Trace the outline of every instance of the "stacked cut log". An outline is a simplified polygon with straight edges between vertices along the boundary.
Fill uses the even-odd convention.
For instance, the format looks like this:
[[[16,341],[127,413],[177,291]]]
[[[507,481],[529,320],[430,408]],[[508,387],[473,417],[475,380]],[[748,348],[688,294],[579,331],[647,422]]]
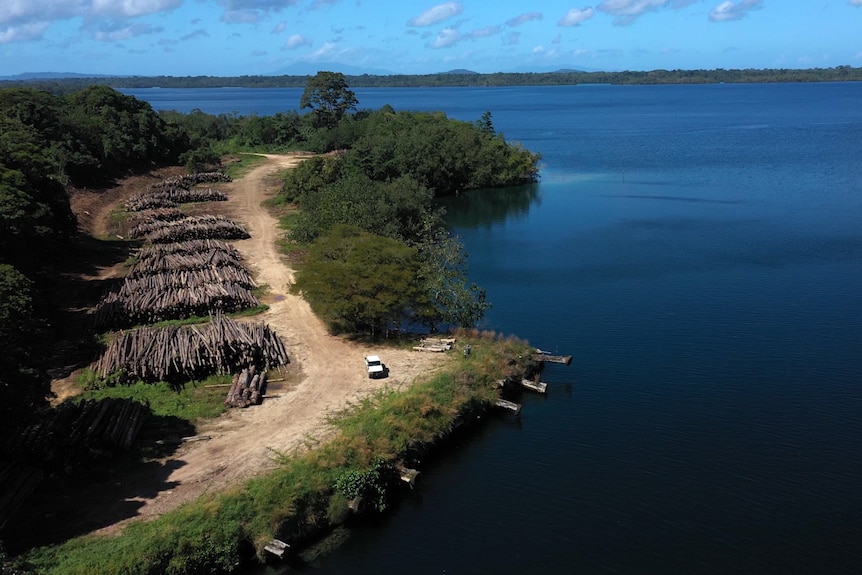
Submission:
[[[168,271],[150,275],[127,276],[119,290],[108,293],[100,302],[94,315],[95,324],[100,327],[122,327],[197,316],[205,316],[215,312],[224,312],[228,313],[259,306],[260,302],[251,291],[256,285],[246,268],[231,266]]]
[[[139,211],[134,214],[130,219],[131,224],[138,225],[145,222],[156,221],[176,221],[188,216],[176,207],[166,207],[164,208],[156,208]]]
[[[225,406],[231,408],[235,407],[244,408],[262,403],[266,391],[267,379],[266,372],[257,373],[254,365],[234,375],[232,384],[225,400]]]
[[[127,449],[131,448],[149,412],[148,408],[133,399],[106,398],[99,400],[86,400],[79,403],[64,402],[18,435],[8,438],[2,446],[2,452],[26,456],[34,453],[37,458],[42,457],[46,465],[57,465],[60,469],[69,462],[96,457],[108,450],[116,448]]]
[[[226,201],[227,197],[224,192],[210,188],[161,187],[156,191],[149,191],[143,194],[130,197],[125,204],[126,210],[135,212],[163,208],[176,208],[179,204],[197,202],[220,201]]]
[[[93,463],[110,462],[118,449],[128,450],[132,447],[145,421],[151,412],[147,406],[130,399],[107,398],[100,400],[87,400],[79,403],[65,402],[50,411],[23,431],[0,442],[0,527],[26,501],[44,477],[60,473],[67,474],[83,466],[90,470]]]
[[[245,368],[251,375],[238,392],[236,403],[250,405],[260,403],[266,385],[265,370],[288,364],[288,356],[282,342],[266,324],[235,322],[221,314],[261,305],[251,291],[256,285],[236,248],[220,240],[248,238],[248,234],[236,223],[219,216],[185,216],[173,206],[180,202],[226,199],[220,191],[190,189],[201,182],[231,181],[220,172],[175,177],[150,187],[147,193],[130,200],[126,209],[142,210],[131,235],[149,242],[136,253],[136,260],[121,286],[104,297],[95,311],[96,324],[102,327],[125,327],[193,316],[216,316],[207,324],[185,326],[145,327],[117,334],[92,367],[103,379],[116,374],[118,382],[133,381],[181,383],[213,374],[236,374]]]
[[[103,355],[92,367],[103,379],[114,373],[121,372],[133,378],[148,382],[162,381],[179,382],[202,378],[212,374],[225,374],[234,373],[246,367],[253,366],[259,371],[288,364],[288,355],[281,341],[268,325],[260,323],[240,323],[223,316],[217,316],[208,324],[183,326],[149,327],[126,331],[112,341]]]
[[[180,175],[165,179],[161,182],[153,184],[148,188],[152,190],[158,190],[162,188],[177,187],[189,187],[203,183],[232,182],[232,178],[221,172],[214,171],[212,172],[201,172],[190,174]]]
[[[43,479],[44,474],[41,468],[28,463],[4,459],[0,459],[0,530],[2,530],[8,520],[23,503],[30,494],[36,489]]]
[[[141,223],[133,228],[130,235],[134,238],[142,238],[151,243],[169,243],[197,239],[246,239],[251,236],[238,224],[222,216],[208,215],[201,215],[197,216],[189,216],[179,220],[169,221],[154,220]]]
[[[136,256],[136,261],[129,271],[128,277],[137,277],[158,274],[173,270],[191,270],[226,266],[238,268],[242,267],[241,256],[236,248],[218,240],[193,240],[171,244],[154,244],[146,246],[139,251]]]

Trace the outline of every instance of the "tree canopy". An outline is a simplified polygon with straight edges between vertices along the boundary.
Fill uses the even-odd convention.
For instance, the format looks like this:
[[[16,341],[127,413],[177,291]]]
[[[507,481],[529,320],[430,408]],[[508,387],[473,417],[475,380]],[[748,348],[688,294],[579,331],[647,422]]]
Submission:
[[[398,326],[411,310],[423,304],[424,292],[416,282],[420,265],[417,251],[401,242],[366,232],[355,226],[338,224],[311,245],[308,261],[296,278],[293,289],[306,299],[318,315],[325,319],[333,330],[352,332],[367,331],[372,334]]]
[[[350,90],[344,75],[340,73],[325,71],[320,71],[314,76],[308,79],[300,101],[300,107],[304,109],[311,108],[318,127],[334,127],[348,111],[355,111],[358,101],[354,92]]]

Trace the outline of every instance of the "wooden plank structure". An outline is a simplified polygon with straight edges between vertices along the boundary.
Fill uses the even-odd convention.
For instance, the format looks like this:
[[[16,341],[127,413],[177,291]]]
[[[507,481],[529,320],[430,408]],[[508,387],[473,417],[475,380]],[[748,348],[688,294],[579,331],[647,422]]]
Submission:
[[[419,346],[414,346],[413,349],[417,351],[436,352],[443,352],[451,350],[452,346],[456,340],[455,338],[425,338],[420,341]]]
[[[408,484],[411,488],[414,486],[416,479],[420,472],[414,469],[408,468],[402,464],[399,464],[395,467],[399,474],[399,478],[404,482]]]
[[[532,356],[534,360],[542,362],[553,363],[568,365],[572,362],[572,355],[553,355],[547,352],[540,350]]]
[[[290,548],[289,544],[276,538],[274,538],[264,546],[264,550],[269,553],[279,558],[279,559],[283,559],[285,554],[289,552]]]
[[[513,402],[501,398],[496,400],[495,405],[498,407],[513,411],[515,415],[519,415],[521,409],[521,405],[517,403]]]
[[[522,387],[526,388],[541,394],[545,394],[547,391],[547,383],[543,382],[539,382],[527,379],[522,379],[521,382]]]

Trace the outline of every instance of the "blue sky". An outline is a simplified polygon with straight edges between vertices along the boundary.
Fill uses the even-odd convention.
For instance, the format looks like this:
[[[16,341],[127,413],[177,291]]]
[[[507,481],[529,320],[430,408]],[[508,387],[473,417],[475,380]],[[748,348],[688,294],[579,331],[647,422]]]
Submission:
[[[543,71],[567,68],[608,71],[707,68],[789,68],[862,66],[862,0],[604,0],[587,4],[573,4],[571,0],[534,2],[519,0],[467,0],[435,3],[403,0],[0,0],[0,76],[29,72],[69,72],[124,75],[227,76],[278,73],[313,73],[317,68],[347,72],[422,74],[464,68],[485,73],[501,71]]]

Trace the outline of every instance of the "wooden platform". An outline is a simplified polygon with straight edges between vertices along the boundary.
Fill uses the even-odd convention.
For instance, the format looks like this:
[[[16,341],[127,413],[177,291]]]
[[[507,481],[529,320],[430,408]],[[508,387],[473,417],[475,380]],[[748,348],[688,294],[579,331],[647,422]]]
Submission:
[[[426,338],[421,340],[419,345],[412,348],[417,351],[441,352],[450,351],[456,340],[453,338]]]
[[[399,473],[399,476],[402,481],[406,483],[412,488],[414,485],[416,479],[420,472],[418,470],[412,469],[402,465],[400,465],[396,468]]]
[[[495,404],[496,406],[513,411],[517,415],[519,414],[521,409],[521,405],[507,400],[502,399],[498,399]]]
[[[264,550],[274,555],[279,558],[283,558],[285,554],[289,551],[290,545],[278,539],[273,539],[264,546]]]
[[[543,382],[537,382],[526,379],[521,380],[521,385],[525,388],[529,389],[538,393],[545,394],[547,391],[547,383]]]
[[[543,353],[537,353],[533,355],[533,359],[537,361],[567,365],[571,363],[572,359],[572,355],[553,355],[542,352]]]

